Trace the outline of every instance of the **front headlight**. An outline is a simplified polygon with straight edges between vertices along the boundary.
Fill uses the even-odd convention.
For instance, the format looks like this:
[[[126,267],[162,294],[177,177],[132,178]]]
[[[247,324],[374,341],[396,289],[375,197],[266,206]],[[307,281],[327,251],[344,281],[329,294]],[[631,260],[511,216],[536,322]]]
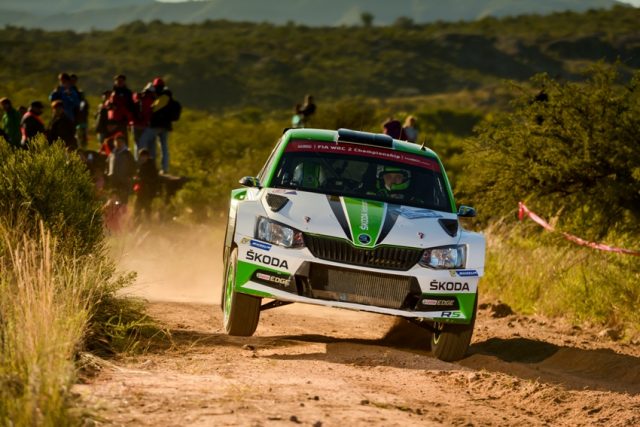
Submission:
[[[256,231],[256,238],[273,244],[290,248],[296,248],[305,246],[302,233],[292,228],[268,219],[264,217],[260,217],[257,222]]]
[[[464,268],[466,264],[466,255],[467,249],[466,245],[461,245],[457,246],[450,246],[426,249],[420,261],[420,266],[436,269],[455,269]]]

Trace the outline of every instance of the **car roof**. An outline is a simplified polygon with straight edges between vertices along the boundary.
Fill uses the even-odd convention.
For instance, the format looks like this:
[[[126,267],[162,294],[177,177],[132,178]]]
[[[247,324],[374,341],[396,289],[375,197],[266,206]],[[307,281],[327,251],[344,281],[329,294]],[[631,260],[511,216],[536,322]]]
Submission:
[[[336,142],[338,139],[338,131],[334,130],[316,129],[305,128],[301,129],[289,129],[284,133],[283,142],[287,143],[291,140],[308,140],[328,142]],[[404,152],[440,160],[438,156],[432,149],[410,142],[393,139],[392,147],[380,147]],[[383,134],[379,134],[364,132],[358,132],[362,134],[373,137],[378,136],[383,136]],[[384,137],[389,138],[385,134]]]

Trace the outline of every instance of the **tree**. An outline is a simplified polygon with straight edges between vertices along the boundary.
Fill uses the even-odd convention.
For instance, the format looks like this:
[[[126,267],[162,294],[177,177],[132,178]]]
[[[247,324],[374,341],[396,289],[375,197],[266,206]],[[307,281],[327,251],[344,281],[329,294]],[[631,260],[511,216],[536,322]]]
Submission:
[[[611,231],[640,232],[640,151],[638,147],[638,136],[640,132],[640,72],[623,85],[617,83],[619,78],[617,67],[599,64],[590,69],[584,83],[557,81],[544,74],[536,76],[530,82],[535,90],[513,85],[521,94],[513,103],[514,110],[482,124],[473,143],[475,149],[469,160],[470,165],[463,177],[464,194],[475,201],[487,215],[503,216],[516,208],[518,200],[524,200],[546,216],[558,214],[564,229],[591,238],[599,238]]]
[[[372,26],[374,21],[374,15],[369,12],[363,12],[360,17],[362,23],[364,27],[368,28]]]

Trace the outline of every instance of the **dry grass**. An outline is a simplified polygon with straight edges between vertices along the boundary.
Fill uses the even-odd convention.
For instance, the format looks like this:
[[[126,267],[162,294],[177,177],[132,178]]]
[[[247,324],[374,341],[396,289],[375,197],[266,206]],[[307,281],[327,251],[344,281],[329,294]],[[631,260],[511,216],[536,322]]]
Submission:
[[[76,258],[61,254],[56,247],[56,242],[43,227],[38,238],[30,238],[23,234],[0,227],[0,425],[67,425],[73,423],[69,390],[75,379],[74,356],[82,344],[94,306],[104,288],[102,265],[94,265],[90,259]]]

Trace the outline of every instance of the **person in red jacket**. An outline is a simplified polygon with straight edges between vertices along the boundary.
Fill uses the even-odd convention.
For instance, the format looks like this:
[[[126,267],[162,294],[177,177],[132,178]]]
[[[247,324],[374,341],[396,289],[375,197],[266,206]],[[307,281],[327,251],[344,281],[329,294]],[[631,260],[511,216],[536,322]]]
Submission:
[[[118,129],[117,130],[127,136],[129,123],[132,122],[135,116],[135,105],[132,91],[126,86],[126,75],[120,74],[114,77],[114,86],[110,97],[107,102],[108,114],[108,120],[109,120],[117,124]]]
[[[40,116],[41,116],[44,110],[44,106],[42,102],[38,101],[32,101],[28,110],[21,119],[21,131],[22,135],[21,146],[27,150],[30,141],[38,134],[45,134],[45,125]]]

